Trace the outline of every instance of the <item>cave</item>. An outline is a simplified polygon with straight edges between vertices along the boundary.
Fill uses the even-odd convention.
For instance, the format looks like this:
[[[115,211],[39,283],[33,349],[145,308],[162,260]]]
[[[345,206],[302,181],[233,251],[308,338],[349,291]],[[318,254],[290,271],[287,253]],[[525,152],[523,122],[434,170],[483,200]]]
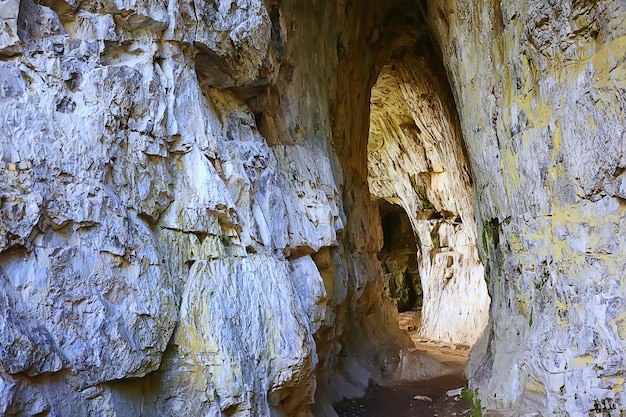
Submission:
[[[371,197],[378,206],[383,230],[383,245],[379,256],[384,270],[385,292],[393,298],[400,312],[420,307],[418,334],[425,338],[469,345],[476,341],[486,325],[489,302],[483,268],[476,243],[476,224],[471,204],[472,180],[456,107],[441,57],[428,31],[419,29],[420,16],[404,16],[405,29],[392,37],[384,51],[370,95],[367,153],[367,182]]]
[[[385,285],[384,289],[386,294],[394,301],[399,312],[414,310],[422,306],[422,297],[423,293],[417,263],[417,245],[409,217],[401,206],[388,203],[383,199],[378,203],[383,233],[383,244],[378,258],[383,268]]]
[[[625,126],[626,34],[624,2],[608,1],[335,0],[86,1],[14,0],[3,2],[0,16],[0,278],[0,415],[163,416],[182,415],[336,417],[335,403],[364,395],[372,385],[428,371],[410,335],[472,347],[467,369],[468,387],[480,409],[501,414],[616,415],[625,409],[626,305],[626,130]],[[398,328],[398,309],[417,307],[421,290],[422,322],[411,334]],[[393,268],[413,289],[403,302],[384,281]],[[406,264],[391,266],[391,256],[407,257]]]

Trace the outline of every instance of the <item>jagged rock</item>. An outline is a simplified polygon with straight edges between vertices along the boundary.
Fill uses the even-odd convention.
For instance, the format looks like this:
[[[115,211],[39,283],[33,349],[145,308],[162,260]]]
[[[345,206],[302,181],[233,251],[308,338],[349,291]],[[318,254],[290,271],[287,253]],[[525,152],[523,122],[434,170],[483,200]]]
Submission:
[[[325,296],[321,278],[310,258],[294,261],[292,268],[287,260],[277,261],[268,256],[256,256],[195,262],[190,271],[189,282],[183,295],[179,324],[172,341],[178,353],[165,363],[156,409],[168,415],[179,414],[206,414],[217,405],[221,411],[241,415],[262,415],[270,412],[270,407],[281,407],[287,414],[312,402],[312,388],[315,384],[314,369],[317,361],[312,334],[316,329],[312,324],[324,318],[323,303]],[[309,392],[308,397],[299,397],[297,401],[284,401],[296,387],[301,392]],[[312,296],[318,301],[312,306],[302,304],[301,300]]]
[[[252,0],[213,0],[206,2],[180,0],[172,3],[170,11],[170,23],[165,39],[185,42],[195,47],[195,67],[199,80],[209,86],[223,88],[227,87],[256,86],[270,83],[276,76],[279,65],[271,54],[270,43],[272,32],[272,23],[268,12],[263,2]]]
[[[472,355],[471,382],[485,406],[505,412],[616,413],[624,407],[624,290],[620,273],[624,268],[624,98],[624,6],[619,2],[433,2],[367,2],[224,0],[203,2],[7,0],[0,4],[0,320],[0,413],[4,415],[108,416],[117,415],[254,415],[333,416],[331,402],[363,393],[370,382],[394,375],[409,338],[396,327],[396,307],[384,293],[383,269],[377,257],[384,242],[380,214],[367,185],[368,146],[387,150],[387,160],[403,167],[395,187],[371,180],[369,186],[407,211],[420,246],[419,259],[425,300],[423,332],[433,337],[471,340],[483,322],[487,297],[477,253],[481,254],[492,298],[491,321]],[[374,121],[369,143],[369,92],[379,75],[382,82],[403,80],[386,103],[406,103],[401,124]],[[395,139],[422,137],[421,141],[382,142],[376,129]]]
[[[335,288],[327,314],[325,281],[308,255],[338,244],[344,227],[340,196],[327,152],[319,145],[285,142],[273,149],[257,131],[255,116],[243,100],[277,80],[282,39],[281,14],[273,8],[274,23],[262,1],[201,3],[107,2],[97,4],[24,1],[2,5],[3,25],[0,77],[2,106],[12,109],[0,115],[1,129],[11,134],[0,137],[0,232],[0,263],[2,294],[1,409],[6,415],[33,415],[37,413],[91,415],[134,414],[143,402],[156,415],[232,412],[270,414],[270,408],[286,413],[305,412],[313,401],[317,355],[313,336],[345,298],[345,284],[330,271]]]
[[[3,55],[14,55],[19,49],[18,45],[20,41],[18,34],[18,20],[20,1],[18,0],[13,1],[7,1],[3,3],[2,7],[0,7],[0,19],[2,19],[0,26],[0,52]]]

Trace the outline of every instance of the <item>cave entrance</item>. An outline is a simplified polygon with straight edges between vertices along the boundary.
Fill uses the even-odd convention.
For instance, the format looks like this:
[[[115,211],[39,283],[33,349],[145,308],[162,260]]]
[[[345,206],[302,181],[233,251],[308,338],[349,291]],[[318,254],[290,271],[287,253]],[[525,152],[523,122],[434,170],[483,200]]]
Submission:
[[[346,19],[341,21],[343,30],[337,39],[337,90],[334,96],[332,139],[345,184],[343,195],[346,212],[346,233],[354,268],[347,274],[350,303],[346,310],[340,369],[329,386],[346,397],[362,395],[360,390],[350,391],[345,387],[367,379],[365,368],[380,382],[404,383],[425,381],[449,371],[460,376],[471,345],[475,343],[488,322],[489,296],[476,242],[477,230],[473,209],[473,187],[456,105],[441,55],[425,20],[427,3],[421,2],[417,8],[402,0],[386,2],[366,2],[356,7],[349,2],[345,4]],[[451,350],[464,352],[454,370],[445,369],[450,360],[439,355]],[[397,316],[414,315],[403,323],[415,345],[395,327]],[[390,399],[381,398],[386,408]]]
[[[400,204],[393,204],[381,199],[378,204],[383,234],[383,245],[378,257],[384,272],[385,292],[395,303],[399,312],[416,311],[421,308],[423,301],[423,294],[417,261],[417,245],[409,217]]]
[[[368,185],[371,197],[378,203],[383,236],[383,245],[378,255],[385,278],[385,291],[395,302],[399,312],[414,311],[413,319],[400,315],[414,339],[448,342],[454,345],[471,346],[483,331],[488,319],[489,299],[482,266],[476,245],[476,227],[472,205],[472,182],[455,104],[440,56],[427,34],[418,34],[411,42],[403,42],[389,54],[371,90],[368,147]]]

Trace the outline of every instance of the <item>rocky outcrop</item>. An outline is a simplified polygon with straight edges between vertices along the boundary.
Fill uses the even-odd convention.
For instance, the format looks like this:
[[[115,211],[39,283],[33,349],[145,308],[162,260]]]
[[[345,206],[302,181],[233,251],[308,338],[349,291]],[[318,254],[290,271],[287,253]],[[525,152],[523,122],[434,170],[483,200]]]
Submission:
[[[39,2],[14,0],[3,4],[0,43],[1,129],[0,146],[0,285],[1,289],[0,415],[308,415],[317,394],[320,411],[345,394],[358,395],[371,379],[394,371],[397,349],[410,341],[389,325],[394,319],[392,301],[382,296],[382,272],[375,256],[383,241],[380,228],[354,228],[368,223],[376,209],[344,182],[341,165],[331,147],[331,77],[337,66],[336,51],[321,47],[337,38],[334,5],[266,4],[260,1],[170,2]],[[361,206],[348,220],[340,186]],[[340,369],[361,369],[358,377]]]
[[[509,412],[570,415],[618,415],[626,408],[623,384],[625,348],[624,317],[626,310],[623,275],[624,265],[624,200],[620,190],[624,164],[624,50],[626,10],[622,2],[538,2],[534,1],[469,3],[460,1],[429,2],[428,16],[442,50],[458,107],[476,190],[475,206],[482,252],[492,297],[491,322],[472,356],[471,381],[485,407]]]

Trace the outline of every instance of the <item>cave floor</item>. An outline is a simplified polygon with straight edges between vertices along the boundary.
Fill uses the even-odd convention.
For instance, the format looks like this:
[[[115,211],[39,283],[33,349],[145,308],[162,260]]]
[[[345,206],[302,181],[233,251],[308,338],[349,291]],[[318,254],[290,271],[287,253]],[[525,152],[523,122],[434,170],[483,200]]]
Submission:
[[[468,416],[470,412],[470,407],[466,400],[457,395],[448,395],[446,392],[467,386],[467,381],[463,374],[463,369],[468,358],[469,345],[450,344],[422,339],[417,336],[415,329],[419,327],[419,311],[410,311],[399,314],[399,323],[400,327],[408,330],[415,344],[417,350],[445,365],[453,371],[449,374],[435,376],[426,380],[411,382],[389,381],[383,385],[371,386],[363,398],[343,401],[335,406],[337,413],[340,417],[377,417]],[[419,397],[427,397],[433,400],[423,399]]]

